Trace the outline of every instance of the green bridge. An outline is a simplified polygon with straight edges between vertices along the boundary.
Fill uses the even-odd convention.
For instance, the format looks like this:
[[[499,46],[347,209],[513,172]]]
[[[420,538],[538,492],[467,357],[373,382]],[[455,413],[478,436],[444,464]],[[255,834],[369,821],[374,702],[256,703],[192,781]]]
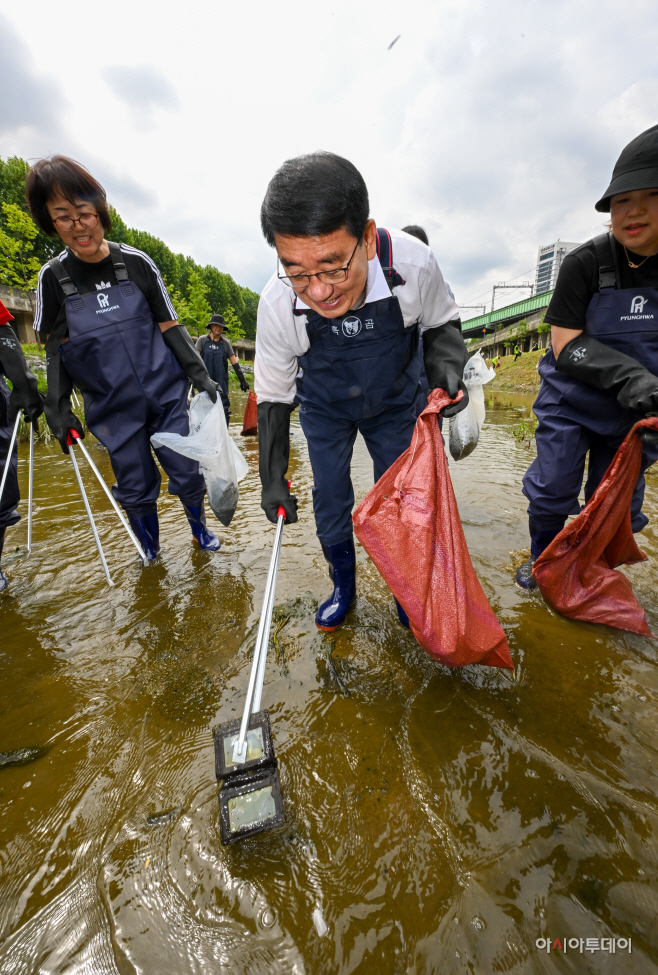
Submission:
[[[547,307],[553,294],[553,289],[537,295],[503,307],[492,312],[475,317],[464,322],[462,328],[462,335],[467,339],[480,337],[486,333],[492,333],[504,326],[509,325],[524,318],[529,314]]]

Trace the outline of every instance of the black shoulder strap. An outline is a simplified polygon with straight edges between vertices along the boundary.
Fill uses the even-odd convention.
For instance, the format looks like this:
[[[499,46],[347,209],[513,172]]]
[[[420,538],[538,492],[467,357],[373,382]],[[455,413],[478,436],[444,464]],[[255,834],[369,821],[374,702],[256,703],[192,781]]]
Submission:
[[[406,284],[404,280],[395,269],[393,265],[392,240],[389,232],[384,228],[377,228],[376,234],[377,242],[377,255],[385,277],[391,291],[396,287]]]
[[[79,293],[77,288],[71,279],[59,258],[53,258],[48,263],[56,277],[58,282],[62,288],[66,297],[70,297]]]
[[[112,241],[107,241],[117,282],[122,282],[130,280],[127,271],[119,243]]]
[[[593,240],[596,255],[599,267],[599,290],[614,288],[619,287],[613,236],[610,232],[596,236]]]

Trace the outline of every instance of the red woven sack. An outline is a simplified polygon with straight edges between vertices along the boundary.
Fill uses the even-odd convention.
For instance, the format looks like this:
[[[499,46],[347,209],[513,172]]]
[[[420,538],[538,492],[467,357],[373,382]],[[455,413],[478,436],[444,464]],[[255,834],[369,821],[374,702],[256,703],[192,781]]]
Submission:
[[[248,399],[243,420],[243,428],[241,432],[241,436],[257,435],[257,397],[254,391],[250,390],[248,395]]]
[[[436,414],[453,401],[443,390],[433,390],[429,397],[428,405],[418,419],[411,445],[386,472],[355,510],[353,518],[355,533],[407,614],[413,634],[424,649],[441,663],[453,667],[476,663],[513,669],[508,643],[473,569],[463,533]]]
[[[596,491],[581,513],[561,531],[535,562],[533,574],[544,597],[559,613],[573,619],[605,624],[647,636],[654,636],[649,629],[643,609],[637,601],[627,578],[614,568],[619,565],[636,563],[645,560],[646,556],[637,546],[631,528],[631,498],[640,472],[642,445],[639,434],[645,429],[658,429],[658,418],[638,421],[623,441]]]

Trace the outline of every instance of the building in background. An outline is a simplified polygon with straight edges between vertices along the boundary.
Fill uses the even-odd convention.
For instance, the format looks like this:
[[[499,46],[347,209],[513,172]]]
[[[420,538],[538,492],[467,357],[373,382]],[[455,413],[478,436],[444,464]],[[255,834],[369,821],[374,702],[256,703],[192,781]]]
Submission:
[[[553,243],[539,248],[534,291],[535,295],[548,291],[552,291],[555,287],[559,270],[565,255],[576,247],[580,246],[579,243],[559,240]]]

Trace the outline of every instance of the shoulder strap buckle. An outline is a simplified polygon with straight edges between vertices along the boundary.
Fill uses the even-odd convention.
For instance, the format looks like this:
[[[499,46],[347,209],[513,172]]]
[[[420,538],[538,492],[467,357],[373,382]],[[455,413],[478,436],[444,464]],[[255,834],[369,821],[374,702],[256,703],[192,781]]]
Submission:
[[[127,271],[120,246],[117,242],[111,241],[107,241],[117,282],[125,282],[130,280]]]
[[[78,290],[68,274],[59,258],[53,258],[48,263],[56,277],[66,297],[70,297],[79,294]]]
[[[606,289],[614,289],[618,288],[618,276],[613,238],[611,233],[607,233],[596,236],[593,241],[599,266],[599,291]]]
[[[377,255],[389,288],[392,292],[393,288],[404,285],[406,282],[396,270],[393,265],[392,242],[390,234],[385,228],[377,228],[376,235]]]

